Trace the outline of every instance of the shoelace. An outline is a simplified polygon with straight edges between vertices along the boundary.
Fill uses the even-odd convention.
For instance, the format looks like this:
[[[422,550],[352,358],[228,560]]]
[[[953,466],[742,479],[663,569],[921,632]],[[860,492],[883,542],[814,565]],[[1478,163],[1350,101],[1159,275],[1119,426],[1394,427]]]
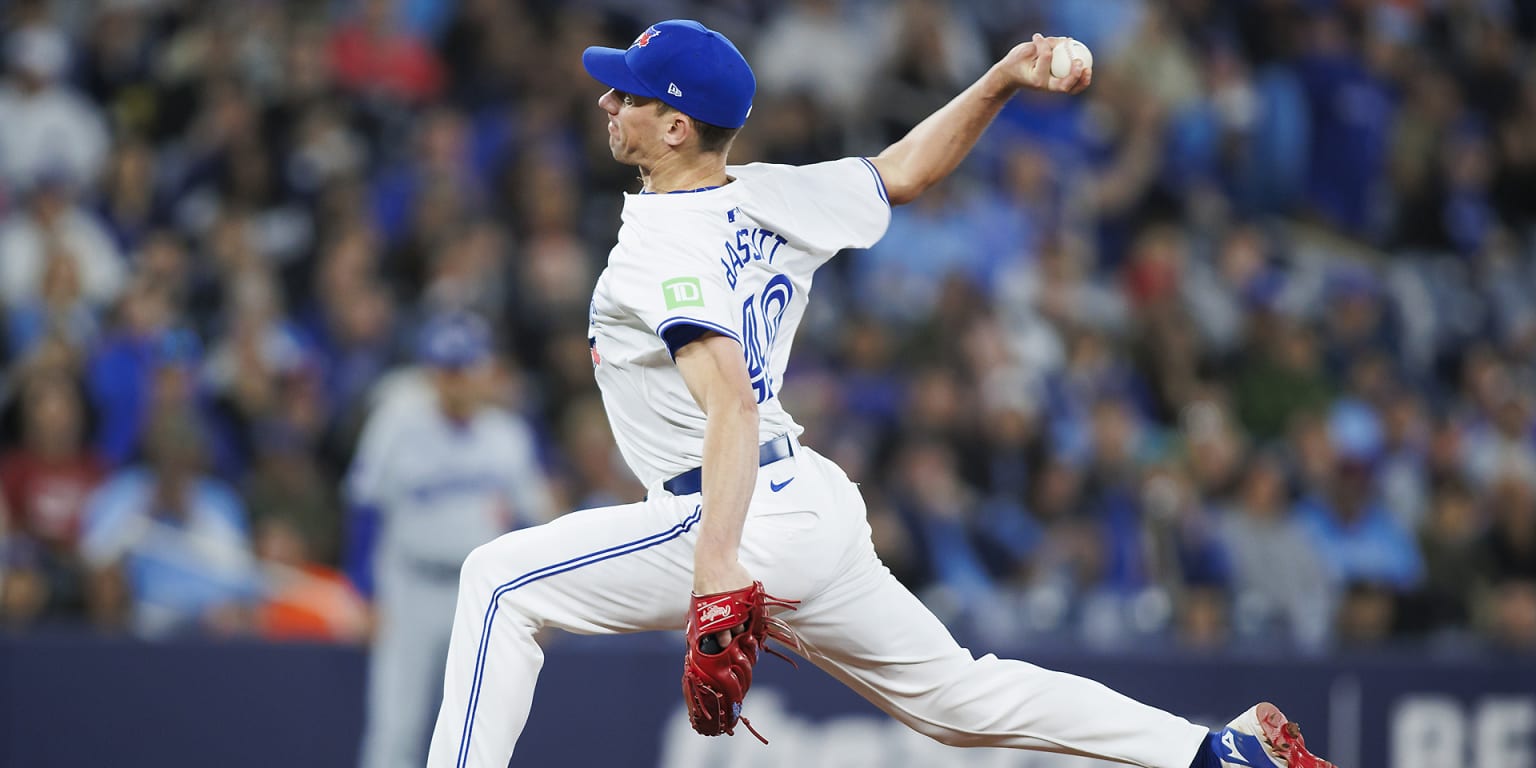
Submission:
[[[781,619],[769,616],[766,620],[767,629],[766,634],[768,639],[776,640],[799,653],[805,653],[804,644],[796,632]],[[763,599],[765,608],[780,608],[790,610],[797,610],[800,601],[777,598],[764,592]],[[765,641],[760,645],[761,649],[790,663],[792,667],[798,670],[798,664],[793,658],[773,648]],[[738,719],[762,744],[766,745],[770,742],[756,730],[747,717],[738,715]]]
[[[1295,722],[1286,722],[1281,728],[1280,739],[1273,745],[1276,752],[1286,760],[1287,768],[1337,768],[1333,764],[1310,753],[1306,748],[1299,724]]]

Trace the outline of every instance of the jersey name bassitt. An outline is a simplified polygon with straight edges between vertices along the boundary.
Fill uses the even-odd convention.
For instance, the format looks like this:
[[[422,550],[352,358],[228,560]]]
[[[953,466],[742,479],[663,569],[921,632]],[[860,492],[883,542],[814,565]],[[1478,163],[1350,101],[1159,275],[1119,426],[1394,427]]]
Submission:
[[[671,356],[704,328],[739,341],[758,404],[760,441],[802,432],[777,399],[794,334],[802,318],[816,269],[842,249],[870,247],[884,234],[891,216],[883,184],[872,163],[860,157],[804,166],[757,164],[727,167],[733,182],[710,190],[670,194],[626,194],[619,237],[593,293],[588,334],[596,376],[615,439],[629,467],[648,488],[702,463],[705,414],[693,399]]]

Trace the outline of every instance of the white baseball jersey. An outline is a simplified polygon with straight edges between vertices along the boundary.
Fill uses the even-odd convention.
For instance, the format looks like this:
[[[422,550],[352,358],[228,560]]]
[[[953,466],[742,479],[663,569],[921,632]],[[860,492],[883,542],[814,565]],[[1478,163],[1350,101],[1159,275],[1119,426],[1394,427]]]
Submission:
[[[393,392],[377,406],[366,425],[346,485],[351,502],[377,509],[380,515],[379,561],[395,556],[455,568],[472,549],[518,525],[544,522],[552,516],[552,502],[537,462],[529,429],[514,417],[496,408],[482,408],[466,424],[449,421],[435,402],[435,391],[424,384]]]
[[[717,188],[685,193],[626,195],[618,241],[593,293],[588,334],[597,379],[617,444],[633,472],[648,487],[702,464],[706,416],[692,397],[670,356],[702,327],[740,341],[759,406],[760,441],[802,431],[777,400],[794,335],[805,309],[815,270],[842,249],[869,247],[883,235],[891,217],[884,187],[872,163],[860,157],[800,167],[760,164],[727,167],[733,182]]]

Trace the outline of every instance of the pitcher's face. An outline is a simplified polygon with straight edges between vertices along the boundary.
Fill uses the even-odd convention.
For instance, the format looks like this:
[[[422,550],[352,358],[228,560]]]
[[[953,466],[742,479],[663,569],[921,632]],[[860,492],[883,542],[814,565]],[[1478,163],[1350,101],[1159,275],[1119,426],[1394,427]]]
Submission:
[[[628,165],[649,167],[649,160],[665,145],[664,136],[668,122],[658,109],[654,100],[611,89],[600,97],[598,104],[608,115],[608,135],[610,150],[615,160]]]

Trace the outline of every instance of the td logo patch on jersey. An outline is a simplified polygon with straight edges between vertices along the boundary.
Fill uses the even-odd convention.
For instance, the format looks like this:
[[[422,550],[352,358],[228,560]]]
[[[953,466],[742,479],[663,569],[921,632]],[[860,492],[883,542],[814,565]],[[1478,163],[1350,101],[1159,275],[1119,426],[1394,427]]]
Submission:
[[[679,277],[664,281],[661,286],[668,311],[690,306],[704,307],[704,303],[700,281],[695,277]]]

